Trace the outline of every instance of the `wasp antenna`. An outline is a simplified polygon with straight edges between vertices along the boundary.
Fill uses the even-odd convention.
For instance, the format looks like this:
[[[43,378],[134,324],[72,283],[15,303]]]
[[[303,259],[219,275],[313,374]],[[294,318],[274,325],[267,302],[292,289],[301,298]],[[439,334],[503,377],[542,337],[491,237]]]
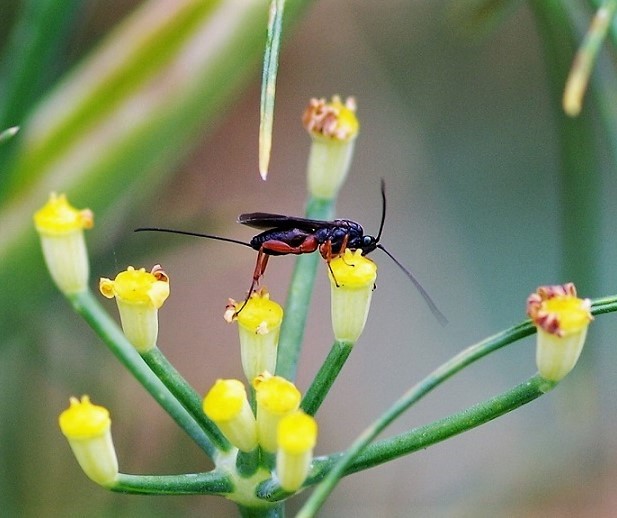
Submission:
[[[422,296],[431,311],[441,325],[446,325],[449,321],[439,309],[428,293],[411,272],[401,263],[384,247],[380,243],[376,246],[388,255],[393,261],[407,276],[411,281]]]
[[[171,229],[156,227],[141,227],[134,230],[134,232],[160,232],[176,234],[204,238],[221,241],[242,245],[252,248],[251,244],[246,242],[230,238],[208,234],[179,230],[175,229]]]
[[[385,181],[382,177],[380,185],[381,186],[382,206],[382,213],[381,220],[378,232],[376,239],[376,242],[379,242],[381,237],[385,222],[386,212],[386,202],[385,185]]]

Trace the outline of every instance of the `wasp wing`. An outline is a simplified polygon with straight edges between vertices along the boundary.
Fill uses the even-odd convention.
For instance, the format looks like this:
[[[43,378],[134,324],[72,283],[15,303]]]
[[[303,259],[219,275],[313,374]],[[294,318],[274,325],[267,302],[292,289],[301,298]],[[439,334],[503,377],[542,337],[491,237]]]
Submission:
[[[245,213],[238,216],[237,222],[254,228],[266,230],[269,229],[280,229],[282,230],[295,228],[309,232],[313,232],[321,228],[325,228],[331,226],[332,222],[320,220],[315,220],[297,217],[268,213],[257,212],[255,213]]]

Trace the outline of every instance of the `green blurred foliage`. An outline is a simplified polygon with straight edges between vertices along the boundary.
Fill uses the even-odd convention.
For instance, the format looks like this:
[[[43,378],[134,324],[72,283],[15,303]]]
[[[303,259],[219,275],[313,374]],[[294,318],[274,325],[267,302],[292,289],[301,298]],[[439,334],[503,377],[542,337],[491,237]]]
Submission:
[[[235,337],[219,318],[227,296],[239,297],[248,283],[254,256],[225,245],[132,235],[129,229],[145,224],[188,227],[244,238],[251,232],[232,226],[237,213],[255,210],[302,214],[307,140],[297,120],[309,96],[356,95],[362,127],[350,181],[343,191],[337,212],[375,230],[379,216],[378,178],[386,177],[390,206],[384,243],[415,272],[449,318],[450,326],[441,330],[396,270],[380,259],[380,278],[365,336],[320,413],[320,454],[344,448],[365,425],[414,381],[467,344],[523,319],[524,299],[537,285],[567,281],[577,258],[564,254],[564,243],[577,243],[577,234],[564,231],[563,162],[559,100],[549,86],[553,68],[533,11],[520,2],[452,2],[346,1],[316,3],[293,33],[287,21],[279,75],[270,179],[265,185],[257,175],[258,67],[266,21],[255,16],[246,33],[236,34],[219,61],[200,78],[192,69],[185,102],[175,104],[175,89],[143,119],[123,119],[118,128],[132,136],[124,142],[94,146],[87,175],[80,169],[66,186],[55,173],[22,196],[0,195],[0,270],[1,343],[0,508],[5,516],[235,516],[234,506],[220,499],[195,497],[155,498],[109,494],[82,475],[57,427],[56,418],[70,396],[85,393],[111,409],[121,470],[131,473],[170,473],[209,469],[208,463],[104,350],[88,328],[72,314],[47,277],[31,226],[31,213],[51,189],[66,189],[78,208],[89,206],[97,211],[97,226],[89,234],[94,282],[131,264],[148,266],[161,261],[172,278],[172,296],[161,316],[161,342],[170,358],[202,393],[216,377],[241,375]],[[607,489],[615,485],[615,354],[611,345],[616,326],[604,316],[591,331],[594,383],[580,386],[575,373],[553,395],[481,429],[406,459],[347,479],[325,507],[323,516],[407,516],[411,510],[422,516],[505,516],[582,514],[611,515]],[[593,181],[596,217],[592,227],[594,268],[593,297],[615,292],[617,245],[612,232],[617,184],[603,117],[593,99],[611,103],[595,81],[584,113],[594,145],[595,168],[572,182],[570,192],[584,192]],[[66,78],[139,2],[116,0],[112,2],[76,2],[59,31],[51,31],[45,71],[25,94],[24,113],[31,113],[39,96],[54,91],[58,78]],[[534,368],[531,342],[507,350],[487,366],[476,367],[396,426],[394,432],[442,416],[514,384]],[[299,377],[303,388],[321,363],[330,341],[325,275],[317,290]],[[19,9],[45,6],[45,1],[1,2],[2,86],[15,65],[6,54]],[[586,2],[564,1],[574,28],[566,48],[573,49],[586,29],[590,13]],[[268,287],[282,301],[291,260],[282,258],[268,266]],[[2,174],[11,170],[29,129],[4,152]],[[488,18],[492,30],[472,28],[472,38],[464,34],[467,8],[472,21]],[[603,56],[595,80],[608,76],[612,56]],[[488,17],[473,10],[488,5],[508,8]],[[299,1],[285,8],[290,21],[299,15]],[[215,25],[221,31],[228,29],[222,18]]]

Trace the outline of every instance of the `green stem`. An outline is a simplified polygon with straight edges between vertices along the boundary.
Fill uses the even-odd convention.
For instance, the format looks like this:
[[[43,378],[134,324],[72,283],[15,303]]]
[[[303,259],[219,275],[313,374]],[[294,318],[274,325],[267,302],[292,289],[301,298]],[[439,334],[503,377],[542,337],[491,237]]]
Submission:
[[[165,495],[180,495],[199,494],[224,495],[233,492],[234,486],[228,476],[214,471],[205,473],[174,475],[150,476],[119,474],[116,484],[109,489],[115,492],[134,494]]]
[[[278,505],[267,507],[252,507],[238,506],[242,518],[284,518],[285,514],[284,509],[284,503],[279,503]]]
[[[301,405],[302,410],[310,415],[315,415],[335,381],[353,348],[354,343],[348,342],[335,341],[328,355],[303,398]]]
[[[377,435],[406,410],[440,384],[465,367],[492,352],[516,340],[534,333],[536,328],[528,321],[469,347],[439,367],[418,383],[412,387],[383,414],[365,430],[359,436],[316,489],[308,500],[298,516],[304,517],[311,516],[320,508],[354,459]]]
[[[595,209],[601,194],[601,175],[597,164],[592,116],[589,110],[574,118],[566,116],[561,107],[562,92],[576,51],[576,35],[563,2],[559,0],[534,0],[529,3],[537,20],[544,43],[553,110],[560,141],[561,175],[559,184],[561,191],[562,222],[563,270],[564,279],[575,281],[581,292],[596,293],[602,285],[599,264],[601,245],[600,221],[601,213]]]
[[[343,474],[347,475],[371,468],[423,449],[486,423],[514,410],[538,398],[553,388],[554,384],[536,375],[525,382],[499,395],[442,419],[367,446],[346,469]],[[314,459],[312,470],[304,486],[309,486],[323,480],[346,453],[342,452]],[[288,496],[275,481],[270,480],[261,484],[257,491],[257,496],[269,500],[279,500]]]
[[[293,381],[296,376],[297,364],[306,324],[306,320],[310,304],[317,267],[320,258],[318,253],[300,255],[297,259],[290,284],[285,310],[285,316],[282,324],[279,342],[276,374]],[[315,198],[310,198],[306,210],[306,217],[311,219],[328,220],[333,219],[335,200],[327,200]]]
[[[100,337],[111,351],[173,419],[176,423],[182,427],[198,446],[212,458],[216,454],[217,450],[208,437],[194,419],[159,379],[155,376],[139,354],[128,341],[113,319],[108,315],[90,291],[66,296],[76,312],[82,316],[90,326]]]
[[[347,474],[367,469],[422,449],[472,429],[504,415],[538,398],[554,388],[556,383],[548,381],[537,375],[519,385],[499,395],[447,417],[424,426],[415,428],[404,433],[368,446],[350,465],[346,471]],[[337,461],[329,458],[326,462]]]
[[[253,475],[257,471],[260,466],[261,456],[260,448],[256,448],[249,452],[238,451],[236,458],[236,469],[240,476],[247,478]]]
[[[216,424],[209,419],[205,414],[202,407],[202,400],[198,394],[180,374],[159,349],[156,347],[141,355],[142,357],[153,373],[157,376],[200,426],[205,433],[207,434],[214,445],[223,451],[227,451],[231,448],[231,444],[227,440],[221,433]]]
[[[368,444],[395,419],[416,402],[437,386],[468,365],[504,346],[535,333],[535,327],[527,320],[509,329],[497,334],[469,347],[439,367],[421,381],[411,388],[355,440],[347,451],[343,454],[308,500],[297,516],[303,518],[314,515],[334,488],[337,483]],[[592,305],[592,314],[599,314],[617,310],[617,298],[613,296],[594,301]],[[536,380],[532,386],[537,385],[537,389],[545,392],[553,386],[547,382]],[[501,415],[501,410],[495,409],[496,416]]]
[[[596,63],[610,27],[617,11],[617,0],[603,0],[597,11],[585,36],[574,58],[564,91],[563,105],[565,112],[572,116],[578,116],[582,108],[583,100],[591,74]]]

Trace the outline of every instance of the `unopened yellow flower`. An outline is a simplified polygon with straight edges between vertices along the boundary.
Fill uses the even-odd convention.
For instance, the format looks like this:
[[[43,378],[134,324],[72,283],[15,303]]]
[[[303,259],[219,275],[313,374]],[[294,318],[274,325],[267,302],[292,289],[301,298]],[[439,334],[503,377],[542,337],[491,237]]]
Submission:
[[[237,320],[239,327],[239,336],[241,347],[241,357],[243,369],[248,381],[252,383],[254,378],[265,371],[274,372],[276,368],[277,353],[280,330],[283,317],[283,309],[279,304],[271,300],[267,291],[263,289],[253,293],[243,308],[244,302],[236,302],[231,299],[226,312],[226,321]]]
[[[130,266],[124,271],[118,274],[115,280],[101,278],[99,286],[101,293],[108,298],[115,298],[120,315],[123,329],[127,338],[140,353],[144,353],[155,346],[158,334],[158,310],[170,294],[169,278],[158,264],[149,273],[143,268],[137,270]]]
[[[563,285],[549,286],[542,286],[527,299],[527,312],[537,328],[537,335],[536,361],[540,375],[548,380],[557,382],[567,375],[574,367],[581,353],[586,337],[589,324],[593,319],[590,310],[590,299],[578,299],[575,286],[572,282]]]
[[[363,331],[367,319],[378,268],[374,262],[363,256],[360,249],[353,251],[346,249],[342,255],[330,261],[329,275],[331,284],[331,312],[333,329],[335,337],[338,341],[355,343]]]
[[[277,428],[281,419],[299,408],[301,397],[300,393],[293,383],[279,376],[272,376],[268,372],[256,377],[253,383],[256,392],[257,410],[257,420],[258,442],[264,450],[273,453],[277,450]]]
[[[66,437],[79,464],[88,477],[99,484],[108,487],[114,485],[118,472],[118,463],[111,435],[111,422],[108,410],[103,407],[92,404],[88,396],[82,396],[81,401],[76,398],[70,398],[70,407],[59,416],[59,424],[62,432]]]
[[[354,149],[354,145],[359,129],[359,123],[355,113],[356,109],[355,100],[350,96],[343,105],[339,96],[334,96],[331,102],[321,99],[312,99],[302,117],[303,125],[312,137],[312,141],[307,170],[308,187],[311,194],[315,197],[325,199],[331,199],[335,197],[348,173]]]
[[[245,387],[239,380],[231,379],[218,379],[205,397],[203,403],[203,409],[205,413],[218,427],[223,434],[234,446],[243,451],[247,452],[251,451],[257,447],[257,440],[256,421],[249,404]]]
[[[93,227],[93,214],[89,209],[79,210],[70,205],[64,194],[58,195],[52,192],[47,203],[33,215],[35,227],[40,236],[43,253],[50,275],[60,290],[67,295],[86,291],[89,275],[89,263],[83,230]]]
[[[276,472],[282,488],[287,491],[292,492],[300,488],[306,479],[313,457],[313,449],[316,443],[317,435],[317,425],[315,419],[301,411],[296,411],[282,418],[278,424],[277,437],[278,448],[276,462]]]

